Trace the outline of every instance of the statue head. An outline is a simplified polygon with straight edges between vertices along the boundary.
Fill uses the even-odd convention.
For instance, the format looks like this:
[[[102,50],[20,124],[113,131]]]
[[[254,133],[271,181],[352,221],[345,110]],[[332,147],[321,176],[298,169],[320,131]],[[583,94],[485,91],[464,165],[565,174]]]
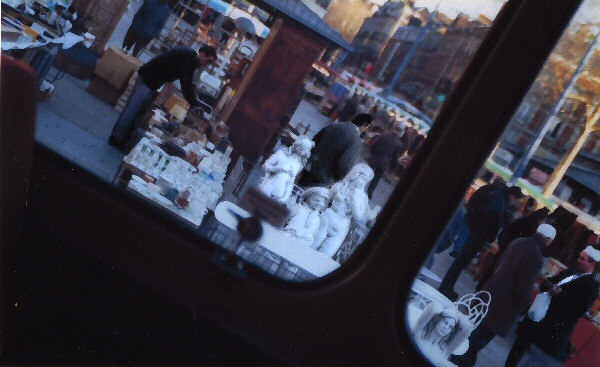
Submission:
[[[291,153],[299,156],[302,160],[306,160],[310,157],[310,153],[315,144],[312,140],[304,136],[297,139],[293,144],[291,148]]]
[[[320,212],[324,210],[328,204],[330,199],[329,190],[323,187],[313,187],[304,191],[301,196],[302,198],[312,210],[318,211]]]

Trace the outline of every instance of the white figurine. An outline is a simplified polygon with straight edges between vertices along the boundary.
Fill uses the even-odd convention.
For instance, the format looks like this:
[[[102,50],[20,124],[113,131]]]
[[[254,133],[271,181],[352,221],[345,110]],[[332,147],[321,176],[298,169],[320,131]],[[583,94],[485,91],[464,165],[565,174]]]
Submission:
[[[415,342],[421,351],[435,366],[442,367],[456,366],[448,360],[449,356],[467,340],[474,326],[468,320],[464,314],[460,313],[454,304],[443,306],[432,300],[425,308],[416,323],[413,329],[413,333]]]
[[[308,189],[301,194],[302,203],[297,208],[295,212],[284,229],[284,231],[299,239],[303,240],[309,244],[312,244],[315,236],[320,226],[320,214],[326,207],[329,201],[329,190],[322,187],[314,187]]]
[[[359,163],[353,167],[342,181],[335,183],[332,187],[333,195],[339,195],[345,198],[351,215],[357,222],[362,222],[365,218],[369,209],[369,199],[366,193],[368,185],[375,175],[373,171],[366,163]]]
[[[289,150],[280,150],[276,152],[267,159],[263,165],[263,169],[266,174],[259,186],[259,189],[268,196],[280,202],[285,204],[291,196],[294,183],[296,177],[304,167],[308,160],[311,150],[314,146],[314,142],[306,137],[301,137],[297,139]]]
[[[321,221],[319,230],[311,247],[328,256],[333,257],[343,243],[350,227],[350,211],[345,198],[339,195],[334,195],[330,208],[327,208],[320,216]]]

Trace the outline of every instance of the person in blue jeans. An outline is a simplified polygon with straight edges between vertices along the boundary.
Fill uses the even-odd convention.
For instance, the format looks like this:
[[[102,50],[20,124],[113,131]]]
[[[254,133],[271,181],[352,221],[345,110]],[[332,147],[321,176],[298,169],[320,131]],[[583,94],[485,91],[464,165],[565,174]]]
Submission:
[[[452,253],[459,253],[469,236],[470,230],[465,218],[466,210],[463,205],[460,205],[445,230],[437,241],[434,252],[430,254],[425,266],[429,269],[431,269],[434,263],[434,254],[441,253],[447,250],[450,246],[454,246]]]
[[[210,46],[204,46],[197,51],[187,47],[178,47],[170,50],[152,59],[138,70],[138,78],[131,95],[113,128],[108,143],[122,150],[129,140],[134,127],[135,120],[151,97],[154,91],[166,83],[179,80],[185,99],[194,107],[202,106],[202,102],[198,99],[193,82],[193,75],[197,69],[208,66],[216,60],[216,50]]]

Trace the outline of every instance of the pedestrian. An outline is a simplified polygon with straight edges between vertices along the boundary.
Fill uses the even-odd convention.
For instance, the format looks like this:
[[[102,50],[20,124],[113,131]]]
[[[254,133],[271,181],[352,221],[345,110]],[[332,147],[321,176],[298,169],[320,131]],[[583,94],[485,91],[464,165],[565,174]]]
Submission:
[[[113,128],[109,140],[110,144],[122,149],[129,139],[134,126],[135,119],[141,112],[155,90],[159,89],[164,84],[176,80],[180,81],[183,94],[192,107],[202,105],[197,96],[193,82],[193,78],[195,70],[213,63],[216,59],[216,50],[210,46],[204,46],[198,51],[185,47],[174,48],[154,58],[138,69],[138,77],[131,95]]]
[[[160,34],[171,12],[171,7],[168,0],[144,0],[143,4],[136,13],[122,43],[123,50],[128,51],[133,48],[133,56],[137,57],[141,50],[146,47],[151,40]]]
[[[370,149],[371,154],[368,160],[368,162],[374,172],[374,176],[367,190],[367,194],[370,200],[371,199],[374,191],[383,175],[388,171],[391,166],[404,152],[403,146],[396,132],[390,131],[381,134],[373,138]]]
[[[454,286],[463,269],[469,265],[471,261],[482,248],[486,242],[492,242],[496,237],[500,229],[505,225],[506,213],[510,206],[517,206],[522,195],[520,187],[514,186],[505,189],[497,188],[491,184],[482,187],[473,194],[467,204],[467,208],[466,219],[469,226],[470,233],[466,243],[459,253],[447,272],[438,290],[450,299],[455,300],[458,296],[454,290]]]
[[[362,152],[362,141],[360,137],[361,132],[359,129],[371,123],[372,119],[370,115],[358,115],[351,122],[337,122],[329,125],[319,131],[313,139],[315,146],[311,152],[311,156],[299,182],[299,186],[327,186],[344,178],[349,171],[358,161]]]
[[[466,212],[465,204],[461,204],[454,214],[450,222],[440,237],[437,241],[434,252],[430,254],[425,264],[426,268],[431,269],[434,263],[434,255],[446,251],[451,245],[454,249],[450,252],[450,256],[456,257],[469,237],[470,231],[465,218]]]
[[[491,276],[494,272],[494,267],[510,243],[511,243],[516,239],[522,237],[528,237],[534,234],[539,225],[543,224],[546,220],[549,212],[548,208],[543,208],[535,211],[527,216],[520,218],[505,226],[498,236],[497,240],[498,248],[498,252],[494,257],[491,264],[482,276],[475,290],[480,290]]]
[[[469,337],[469,348],[465,354],[451,357],[450,361],[460,367],[471,367],[475,365],[478,352],[482,349],[497,335],[505,337],[518,319],[530,304],[531,292],[536,282],[538,276],[543,266],[545,249],[556,236],[556,229],[548,224],[542,224],[536,227],[535,233],[529,237],[517,238],[509,244],[505,254],[500,260],[497,269],[486,284],[484,290],[490,292],[491,298],[488,313],[479,326]]]
[[[578,319],[586,313],[598,296],[599,285],[595,278],[600,260],[600,250],[589,246],[580,253],[574,269],[566,269],[556,276],[548,279],[547,283],[540,287],[541,292],[548,291],[552,296],[545,315],[538,323],[526,316],[517,329],[518,336],[508,356],[505,367],[513,367],[517,366],[522,356],[529,348],[533,344],[549,355],[559,360],[565,360],[570,355],[570,338]]]
[[[340,112],[338,117],[338,121],[344,122],[348,122],[352,120],[356,113],[358,104],[358,95],[355,94],[350,98],[346,101]]]

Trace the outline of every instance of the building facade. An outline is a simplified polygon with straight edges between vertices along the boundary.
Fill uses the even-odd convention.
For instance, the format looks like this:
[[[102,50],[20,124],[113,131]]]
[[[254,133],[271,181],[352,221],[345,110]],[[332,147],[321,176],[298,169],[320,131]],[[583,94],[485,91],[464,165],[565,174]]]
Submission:
[[[383,85],[388,85],[415,42],[420,42],[414,52],[410,57],[410,61],[400,76],[394,88],[394,92],[400,95],[430,116],[434,117],[442,103],[462,74],[489,29],[489,25],[479,20],[467,20],[463,14],[450,20],[440,13],[433,24],[426,28],[423,19],[411,18],[406,26],[398,28],[386,46],[374,68],[373,77]]]
[[[412,13],[412,1],[405,2],[397,0],[391,0],[387,2],[370,17],[365,19],[360,29],[354,38],[352,45],[356,51],[349,58],[347,64],[362,69],[370,63],[373,64],[379,59],[380,55],[398,28],[407,23],[409,18]]]

